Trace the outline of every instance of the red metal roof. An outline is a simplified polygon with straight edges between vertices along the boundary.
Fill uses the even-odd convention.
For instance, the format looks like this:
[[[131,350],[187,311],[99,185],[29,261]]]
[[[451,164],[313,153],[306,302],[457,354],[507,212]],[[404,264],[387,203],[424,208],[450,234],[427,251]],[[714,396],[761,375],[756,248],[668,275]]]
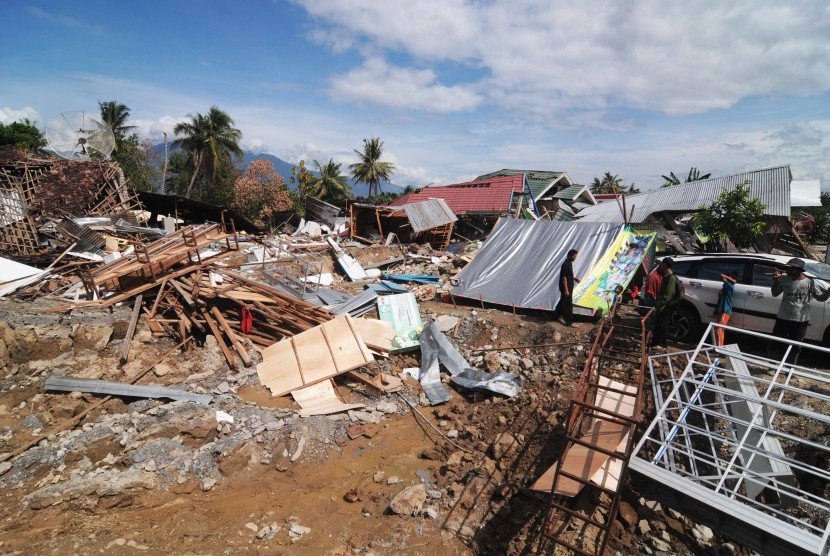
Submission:
[[[433,187],[426,187],[418,191],[404,195],[386,204],[385,206],[398,206],[430,199],[441,198],[445,201],[454,214],[461,215],[468,213],[499,213],[509,210],[513,194],[523,192],[523,174],[498,177],[445,186]]]

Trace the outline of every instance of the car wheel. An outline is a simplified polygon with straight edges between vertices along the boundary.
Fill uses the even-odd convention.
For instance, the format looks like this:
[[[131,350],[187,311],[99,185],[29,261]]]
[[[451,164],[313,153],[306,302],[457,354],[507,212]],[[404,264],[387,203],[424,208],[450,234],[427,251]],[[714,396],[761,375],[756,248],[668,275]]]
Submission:
[[[692,343],[698,340],[699,333],[701,326],[701,320],[695,309],[686,305],[680,305],[672,311],[669,317],[667,329],[667,334],[670,339],[681,342],[688,343]]]

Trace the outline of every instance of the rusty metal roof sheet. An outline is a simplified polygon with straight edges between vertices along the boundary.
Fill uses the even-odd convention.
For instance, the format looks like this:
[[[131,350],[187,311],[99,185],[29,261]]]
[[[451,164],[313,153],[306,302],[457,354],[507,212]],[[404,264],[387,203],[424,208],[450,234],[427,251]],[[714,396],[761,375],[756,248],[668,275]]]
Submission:
[[[765,206],[765,214],[769,216],[783,216],[788,218],[791,212],[790,191],[790,184],[792,177],[789,165],[771,168],[745,172],[728,176],[675,185],[625,197],[626,211],[630,214],[629,223],[642,223],[653,213],[666,211],[673,212],[689,212],[698,210],[717,200],[722,191],[734,189],[748,180],[751,197],[760,199]],[[622,223],[624,219],[616,202],[608,202],[585,208],[578,215],[580,222],[599,222]]]

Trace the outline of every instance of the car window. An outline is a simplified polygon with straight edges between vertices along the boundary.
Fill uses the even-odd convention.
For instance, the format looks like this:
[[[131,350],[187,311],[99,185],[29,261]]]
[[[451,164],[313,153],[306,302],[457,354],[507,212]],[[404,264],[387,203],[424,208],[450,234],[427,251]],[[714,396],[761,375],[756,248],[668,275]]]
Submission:
[[[739,283],[744,279],[744,263],[739,261],[709,260],[704,260],[699,269],[697,278],[704,280],[721,281],[721,274],[725,274],[731,271],[737,272]]]
[[[830,280],[830,265],[821,262],[805,260],[806,271],[813,276],[814,276],[823,280]]]
[[[688,277],[690,274],[694,261],[674,261],[672,271],[676,274],[681,276]]]
[[[756,263],[753,265],[752,278],[752,285],[763,287],[772,287],[773,281],[773,274],[776,270],[783,271],[780,267],[767,264]]]

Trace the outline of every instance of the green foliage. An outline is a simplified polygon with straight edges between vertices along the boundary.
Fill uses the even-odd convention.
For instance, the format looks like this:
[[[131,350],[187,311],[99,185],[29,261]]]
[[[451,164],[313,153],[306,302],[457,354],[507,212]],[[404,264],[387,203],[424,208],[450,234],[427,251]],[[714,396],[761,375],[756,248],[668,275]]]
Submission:
[[[216,193],[217,180],[222,177],[225,182],[228,176],[233,173],[233,159],[239,160],[244,156],[239,144],[242,135],[240,130],[233,127],[234,121],[228,114],[217,107],[213,105],[207,114],[189,115],[191,121],[178,123],[174,129],[175,134],[183,136],[174,141],[173,145],[181,145],[182,149],[188,153],[188,163],[191,173],[190,181],[183,195],[189,197],[200,176],[205,178],[199,182],[201,189],[212,189],[213,193],[203,193],[212,198]],[[221,196],[232,196],[232,192],[225,192]],[[230,180],[231,186],[236,177]]]
[[[704,234],[720,241],[730,239],[736,246],[745,247],[751,244],[756,238],[762,234],[765,226],[764,205],[759,199],[750,196],[749,184],[752,183],[748,179],[733,190],[723,190],[718,199],[709,206],[702,208],[698,214],[696,227]]]
[[[130,109],[125,105],[113,100],[114,101],[98,102],[101,118],[111,129],[113,133],[115,141],[115,152],[118,152],[127,138],[127,132],[133,130],[136,126],[125,125],[130,115]]]
[[[689,172],[685,180],[685,183],[689,183],[709,179],[712,173],[709,173],[702,175],[701,174],[697,167],[691,167]],[[669,175],[662,175],[664,182],[661,187],[668,187],[674,185],[679,185],[681,182],[674,172],[670,172]]]
[[[0,145],[12,145],[27,151],[35,151],[46,145],[45,137],[35,125],[28,118],[8,124],[4,124],[0,123]]]
[[[347,181],[346,176],[342,175],[341,170],[342,163],[335,163],[331,158],[325,165],[321,165],[317,160],[313,161],[316,167],[318,175],[313,176],[307,187],[307,192],[309,196],[322,200],[333,201],[349,199],[355,197]]]
[[[830,193],[825,192],[821,192],[820,195],[820,200],[822,207],[826,207],[830,206]]]
[[[622,191],[622,180],[618,175],[614,175],[607,171],[601,178],[594,178],[594,179],[590,187],[591,192],[595,194],[614,194]]]
[[[145,191],[156,191],[161,180],[161,171],[158,163],[159,155],[152,151],[153,144],[151,140],[147,139],[140,141],[137,134],[133,134],[123,140],[119,149],[115,152],[114,157],[123,170],[130,188]]]
[[[394,164],[380,160],[383,149],[383,142],[377,137],[369,139],[364,139],[364,148],[362,152],[355,149],[354,152],[359,156],[359,162],[350,165],[351,174],[353,178],[359,182],[366,183],[369,187],[369,193],[370,197],[381,193],[381,189],[380,185],[382,180],[389,180],[395,168]]]

